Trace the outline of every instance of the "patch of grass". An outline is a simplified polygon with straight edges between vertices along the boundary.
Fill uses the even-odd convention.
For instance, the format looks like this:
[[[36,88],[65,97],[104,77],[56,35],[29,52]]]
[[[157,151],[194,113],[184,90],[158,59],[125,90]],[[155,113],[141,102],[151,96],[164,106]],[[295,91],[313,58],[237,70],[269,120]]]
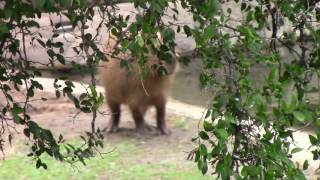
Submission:
[[[183,165],[183,168],[179,168],[173,163],[152,163],[148,164],[143,164],[132,166],[125,171],[126,172],[121,172],[121,176],[117,176],[120,178],[118,179],[128,180],[137,179],[141,180],[160,179],[180,180],[181,179],[196,180],[209,179],[211,178],[203,176],[200,172],[195,169],[196,167],[191,164],[187,163]]]
[[[121,158],[121,151],[133,149],[133,145],[127,144],[122,144],[117,146],[117,149],[110,153],[105,155],[102,157],[97,155],[97,156],[86,162],[88,164],[84,167],[81,163],[77,163],[72,166],[70,164],[66,163],[59,162],[49,157],[44,157],[43,160],[48,166],[48,170],[40,169],[36,169],[35,164],[32,159],[25,156],[26,155],[19,154],[11,156],[4,161],[0,163],[0,179],[33,179],[31,180],[56,179],[62,180],[67,179],[96,179],[99,174],[112,168],[113,162]],[[106,149],[101,152],[106,152],[111,151]]]
[[[176,119],[175,122],[175,127],[178,128],[182,129],[183,130],[188,130],[190,125],[190,124],[187,118],[185,117],[180,117]]]
[[[0,163],[0,179],[8,179],[12,180],[19,179],[30,179],[34,180],[53,179],[65,180],[74,179],[115,179],[128,180],[137,179],[141,180],[158,179],[188,179],[192,180],[201,179],[209,179],[209,177],[204,177],[197,169],[196,165],[191,162],[185,162],[177,164],[176,162],[144,162],[140,159],[145,152],[133,143],[127,143],[117,144],[115,150],[108,154],[103,155],[103,157],[98,155],[85,163],[88,165],[84,166],[79,163],[75,164],[77,167],[73,167],[69,164],[56,161],[48,157],[44,157],[43,160],[48,166],[48,170],[40,169],[36,169],[35,164],[32,159],[25,156],[25,154],[18,154],[10,156],[4,161]],[[106,148],[100,151],[102,152],[108,152],[112,149]]]

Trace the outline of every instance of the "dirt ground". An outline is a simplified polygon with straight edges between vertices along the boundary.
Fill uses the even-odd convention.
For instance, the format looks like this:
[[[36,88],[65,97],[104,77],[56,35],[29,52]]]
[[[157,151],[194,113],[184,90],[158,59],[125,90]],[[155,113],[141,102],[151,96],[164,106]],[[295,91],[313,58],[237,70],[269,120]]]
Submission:
[[[45,127],[52,129],[56,133],[63,133],[66,138],[69,139],[74,138],[86,131],[90,131],[91,127],[90,125],[92,117],[92,114],[82,113],[78,114],[79,111],[75,108],[73,103],[68,99],[64,97],[60,98],[55,98],[53,94],[44,92],[40,95],[49,99],[45,102],[37,101],[33,102],[30,108],[30,114],[33,118],[35,120]],[[181,117],[176,114],[169,111],[167,114],[167,120],[168,126],[171,132],[169,135],[159,135],[154,131],[143,135],[136,132],[133,120],[127,106],[122,106],[122,112],[121,116],[120,129],[118,133],[105,133],[106,137],[112,141],[121,141],[122,138],[139,138],[147,140],[157,138],[163,142],[170,142],[174,139],[178,138],[179,141],[188,137],[191,139],[196,131],[196,127],[188,129],[188,133],[185,129],[179,127],[179,121],[192,121],[186,117]],[[106,105],[104,105],[99,109],[100,113],[98,115],[96,122],[96,127],[103,130],[107,127],[110,116],[109,111]],[[145,118],[146,118],[147,123],[155,127],[155,111],[151,108],[148,112]]]
[[[170,135],[159,135],[155,130],[143,135],[136,132],[133,120],[127,107],[122,106],[122,112],[119,132],[111,134],[105,132],[106,143],[115,146],[125,141],[129,141],[133,140],[149,154],[140,161],[157,161],[168,158],[172,161],[182,161],[186,159],[188,151],[192,150],[193,146],[191,139],[197,135],[197,121],[186,116],[182,115],[178,115],[179,111],[174,112],[170,111],[170,106],[175,106],[170,103],[166,115],[167,124],[170,131]],[[65,139],[75,139],[84,134],[85,131],[90,131],[91,129],[90,122],[91,124],[92,114],[80,113],[69,99],[65,97],[56,98],[54,93],[46,92],[38,92],[31,100],[30,106],[28,108],[28,112],[31,117],[31,119],[39,123],[42,127],[50,129],[57,136],[62,133]],[[104,105],[100,108],[100,112],[96,120],[96,128],[99,128],[103,130],[107,127],[110,116],[108,115],[109,111],[106,105]],[[21,146],[20,141],[25,138],[22,133],[14,133],[13,139],[14,139],[12,147],[6,145],[6,156],[13,154],[18,151]],[[152,108],[148,110],[145,118],[148,124],[154,127],[156,123],[155,116],[155,110]],[[170,157],[162,158],[166,155],[162,152],[169,147],[176,150],[176,154],[171,154]],[[22,91],[18,93],[14,94],[14,99],[21,102],[25,99]],[[22,132],[23,127],[16,126],[17,131]],[[0,97],[0,102],[4,102],[3,97]],[[39,100],[43,97],[47,99],[46,101]]]

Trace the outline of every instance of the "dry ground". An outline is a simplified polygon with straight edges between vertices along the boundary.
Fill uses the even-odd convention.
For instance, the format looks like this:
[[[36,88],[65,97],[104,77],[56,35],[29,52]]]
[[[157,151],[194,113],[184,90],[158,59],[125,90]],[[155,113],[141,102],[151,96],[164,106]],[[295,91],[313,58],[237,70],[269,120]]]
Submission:
[[[208,179],[208,177],[202,177],[201,173],[197,171],[196,164],[186,160],[188,152],[192,150],[194,146],[191,140],[197,133],[197,121],[185,115],[178,115],[179,111],[169,110],[175,107],[175,103],[169,103],[168,107],[167,120],[168,127],[171,132],[169,135],[157,135],[156,130],[143,135],[136,132],[134,128],[134,124],[129,110],[124,105],[122,108],[122,114],[119,132],[114,134],[105,133],[105,144],[109,150],[115,148],[114,153],[118,153],[121,158],[114,161],[109,161],[106,163],[116,166],[120,174],[126,169],[128,169],[127,164],[135,164],[139,167],[132,167],[131,174],[127,175],[121,176],[114,172],[109,172],[107,166],[105,170],[98,170],[95,179],[138,179],[143,176],[147,179],[162,179],[167,176],[171,177],[180,176],[172,173],[168,175],[169,171],[181,173],[188,179]],[[84,113],[79,113],[70,100],[64,97],[60,98],[56,98],[54,93],[46,92],[38,92],[28,108],[28,112],[34,121],[38,122],[42,126],[51,130],[57,138],[59,134],[63,134],[64,138],[73,141],[79,138],[86,131],[90,131],[90,126],[92,115]],[[14,157],[20,154],[27,154],[28,148],[25,144],[26,140],[22,133],[14,133],[12,146],[6,145],[5,154],[8,161],[0,162],[0,167],[6,167],[6,163],[11,162],[10,157]],[[96,127],[102,129],[106,128],[109,120],[108,109],[104,104],[100,110],[103,114],[99,114],[96,123]],[[155,113],[154,109],[150,109],[145,117],[148,124],[155,126]],[[24,97],[23,93],[17,93],[13,97],[18,101],[23,101]],[[0,172],[0,177],[6,177],[13,178],[16,176],[7,176],[6,172]],[[26,179],[30,176],[22,174],[21,176],[17,175],[18,179]],[[48,98],[48,101],[36,100],[42,97]],[[23,127],[16,126],[17,131],[22,132]],[[79,179],[77,175],[72,175],[73,178]],[[4,102],[3,97],[0,97],[0,102]],[[191,113],[192,106],[187,106],[190,110]],[[147,169],[151,172],[143,172]],[[27,164],[33,162],[28,160]],[[106,152],[106,149],[101,150]]]

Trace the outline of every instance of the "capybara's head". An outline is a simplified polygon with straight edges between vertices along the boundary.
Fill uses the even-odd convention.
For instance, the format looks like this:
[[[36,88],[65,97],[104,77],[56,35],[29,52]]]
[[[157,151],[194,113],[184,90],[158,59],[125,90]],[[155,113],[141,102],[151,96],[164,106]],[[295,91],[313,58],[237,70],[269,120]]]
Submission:
[[[163,52],[156,50],[152,51],[151,49],[147,47],[148,50],[147,61],[148,72],[155,76],[164,76],[171,75],[178,71],[179,68],[177,60],[178,55],[170,52]],[[133,60],[130,52],[119,52],[115,54],[117,55],[112,55],[112,54],[117,46],[121,46],[117,39],[118,38],[110,33],[106,36],[106,40],[104,44],[104,51],[106,56],[106,60],[109,61],[109,60],[114,61],[130,61],[137,64],[137,59]],[[164,42],[162,42],[161,34],[157,33],[157,37],[158,41],[157,42],[159,46]]]

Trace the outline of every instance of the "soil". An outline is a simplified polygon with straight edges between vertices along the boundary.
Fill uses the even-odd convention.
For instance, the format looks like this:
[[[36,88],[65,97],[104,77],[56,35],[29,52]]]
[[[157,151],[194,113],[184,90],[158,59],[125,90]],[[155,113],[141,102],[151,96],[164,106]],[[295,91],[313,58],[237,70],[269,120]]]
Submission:
[[[126,106],[121,107],[122,109],[121,119],[119,132],[111,134],[104,132],[108,144],[118,144],[124,141],[137,140],[137,141],[141,147],[146,149],[146,151],[153,149],[164,149],[168,147],[168,145],[173,145],[182,154],[185,159],[186,155],[185,151],[191,150],[193,147],[191,140],[197,133],[197,121],[185,115],[179,115],[179,110],[169,110],[176,106],[175,101],[168,103],[166,118],[167,123],[170,133],[169,135],[160,135],[155,129],[145,134],[141,134],[135,131],[134,123],[130,113]],[[57,98],[53,92],[37,92],[34,97],[30,99],[30,104],[28,107],[28,113],[31,117],[32,120],[37,122],[44,128],[50,129],[57,138],[61,133],[66,140],[78,138],[86,132],[91,130],[92,113],[79,113],[72,102],[66,97]],[[6,156],[14,153],[21,148],[21,141],[26,139],[22,133],[23,127],[15,125],[15,129],[18,131],[13,136],[13,146],[6,144],[5,153]],[[101,130],[105,130],[108,124],[109,118],[109,111],[106,105],[103,105],[99,110],[98,116],[96,120],[96,128],[100,128]],[[156,127],[155,110],[152,108],[148,110],[145,118],[147,123],[153,127]],[[24,90],[13,95],[16,102],[24,102]],[[150,156],[150,158],[145,158],[144,161],[154,161],[162,157]],[[5,99],[0,96],[0,101],[2,105]],[[197,109],[194,109],[198,114],[202,112]],[[185,106],[185,108],[192,109],[192,106]],[[176,156],[171,158],[177,158],[181,160],[181,157]],[[42,101],[41,98],[46,98],[46,101]]]

